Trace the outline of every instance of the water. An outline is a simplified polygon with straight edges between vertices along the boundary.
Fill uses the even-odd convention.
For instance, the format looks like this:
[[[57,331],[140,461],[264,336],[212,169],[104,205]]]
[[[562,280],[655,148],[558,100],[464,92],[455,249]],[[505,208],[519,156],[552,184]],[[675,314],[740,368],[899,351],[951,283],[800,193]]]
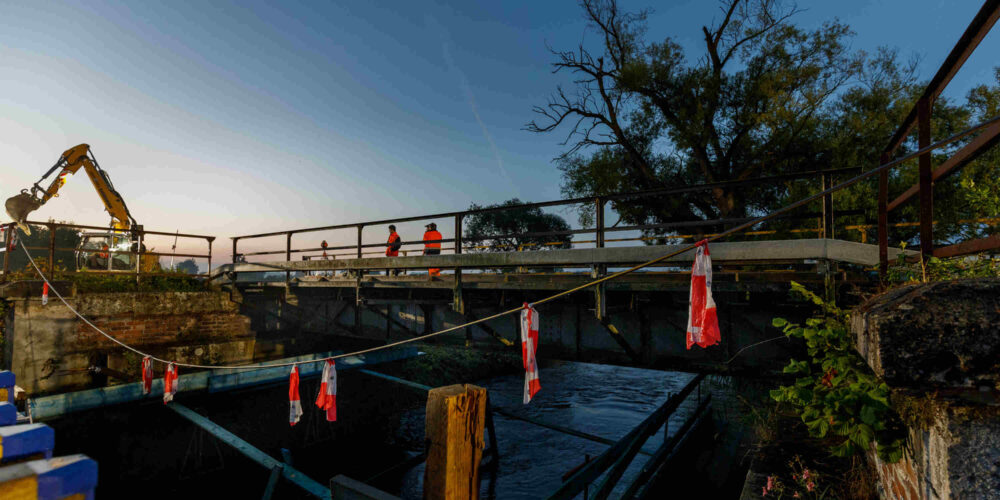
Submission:
[[[543,367],[540,376],[542,389],[528,405],[522,405],[523,374],[504,376],[476,383],[488,389],[493,404],[517,415],[570,428],[612,440],[620,439],[666,401],[670,393],[679,391],[693,378],[694,374],[572,362],[559,362]],[[596,458],[608,445],[569,435],[525,422],[496,415],[495,424],[499,442],[500,464],[495,475],[482,470],[481,498],[532,499],[544,497],[553,492],[562,484],[562,476],[584,461],[585,454]],[[407,499],[421,498],[423,471],[422,465],[407,472],[400,480],[401,487],[391,492]],[[420,443],[423,436],[423,407],[406,412],[400,431],[418,437],[413,442]],[[671,436],[694,411],[697,405],[697,391],[668,419]],[[627,470],[612,495],[616,498],[635,478],[647,457],[639,453]],[[642,446],[650,454],[664,441],[663,427]]]

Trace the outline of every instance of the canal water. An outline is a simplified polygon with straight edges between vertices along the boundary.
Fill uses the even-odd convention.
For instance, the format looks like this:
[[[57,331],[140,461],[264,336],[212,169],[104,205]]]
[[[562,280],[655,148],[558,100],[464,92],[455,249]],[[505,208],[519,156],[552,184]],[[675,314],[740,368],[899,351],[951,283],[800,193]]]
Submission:
[[[318,380],[302,380],[301,393],[306,413],[297,427],[288,426],[287,384],[214,394],[179,394],[175,399],[272,456],[283,457],[282,448],[295,467],[324,485],[335,474],[344,474],[406,499],[421,498],[423,465],[401,471],[392,467],[423,450],[425,393],[354,371],[343,371],[338,384],[338,423],[327,423],[311,403],[318,388]],[[270,473],[154,400],[145,404],[110,407],[79,413],[51,422],[57,434],[56,455],[84,453],[99,461],[98,498],[261,498]],[[488,388],[492,404],[518,415],[614,440],[620,439],[689,381],[694,374],[552,360],[541,365],[541,390],[529,405],[522,405],[523,372],[470,382]],[[492,499],[543,498],[561,485],[563,475],[584,461],[585,456],[597,457],[608,446],[496,414],[500,461],[494,473],[482,471],[481,497]],[[726,377],[708,377],[702,384],[702,396],[713,393],[714,423],[700,434],[674,474],[702,483],[700,497],[735,498],[745,470],[741,441],[745,432],[737,393],[752,401],[763,393],[751,384]],[[678,429],[697,405],[697,392],[670,417],[670,433]],[[273,498],[309,498],[299,488],[282,480]],[[630,483],[647,457],[640,454],[621,480],[618,494]],[[643,448],[650,453],[664,440],[662,428]],[[677,492],[672,479],[666,480],[665,491]]]
[[[687,373],[573,362],[554,362],[541,369],[542,389],[528,405],[522,405],[523,374],[503,376],[476,383],[488,389],[492,404],[518,416],[565,427],[612,440],[620,439],[666,401],[671,393],[679,392],[695,375]],[[495,420],[500,458],[499,467],[493,471],[482,471],[481,498],[500,499],[542,499],[559,487],[565,474],[583,462],[586,456],[596,457],[606,449],[607,445],[497,414]],[[732,387],[727,378],[709,377],[702,385],[701,398],[712,392],[716,418],[709,433],[712,442],[692,443],[697,447],[707,450],[710,456],[705,465],[714,469],[702,471],[702,478],[714,481],[720,494],[725,492],[725,478],[718,477],[740,469],[737,453],[744,430],[741,425],[725,425],[729,418],[739,413],[740,405],[733,397]],[[421,499],[423,464],[392,480],[383,481],[378,486],[405,499]],[[424,418],[423,407],[407,411],[401,421],[399,432],[406,441],[413,445],[409,452],[417,453],[422,445]],[[670,418],[667,432],[672,436],[695,411],[700,394],[696,390]],[[625,473],[611,497],[617,498],[633,480],[648,457],[640,453]],[[644,444],[643,451],[652,454],[665,439],[663,427]]]

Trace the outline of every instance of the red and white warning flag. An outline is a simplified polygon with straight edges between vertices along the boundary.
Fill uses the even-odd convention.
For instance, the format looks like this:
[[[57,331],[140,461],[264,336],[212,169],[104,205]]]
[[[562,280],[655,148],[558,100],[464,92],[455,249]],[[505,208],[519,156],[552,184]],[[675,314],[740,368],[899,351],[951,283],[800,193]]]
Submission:
[[[711,260],[707,240],[703,240],[697,243],[696,252],[692,272],[689,318],[687,329],[687,350],[695,343],[704,348],[718,343],[721,339],[718,323],[716,308],[711,289],[712,281],[712,273]]]
[[[321,409],[326,410],[326,417],[327,421],[336,421],[337,417],[336,399],[337,387],[337,380],[335,362],[331,359],[327,359],[322,372],[321,382],[319,392],[315,404]]]
[[[165,404],[172,401],[175,394],[176,394],[178,386],[178,379],[177,368],[173,362],[168,364],[164,378],[164,394],[163,399]]]
[[[44,282],[43,285],[42,297],[41,301],[42,305],[46,305],[48,301],[49,286],[49,282]]]
[[[293,365],[290,375],[289,392],[290,409],[289,420],[290,425],[293,426],[298,423],[303,413],[302,407],[299,394],[299,374],[297,365]]]
[[[143,394],[150,394],[154,376],[153,377],[152,361],[149,356],[144,356],[142,363],[142,380],[143,384],[142,389]]]
[[[539,332],[539,318],[537,312],[529,303],[525,303],[521,313],[521,333],[523,365],[525,370],[525,379],[523,399],[523,404],[529,403],[531,399],[540,389],[540,384],[536,356]]]

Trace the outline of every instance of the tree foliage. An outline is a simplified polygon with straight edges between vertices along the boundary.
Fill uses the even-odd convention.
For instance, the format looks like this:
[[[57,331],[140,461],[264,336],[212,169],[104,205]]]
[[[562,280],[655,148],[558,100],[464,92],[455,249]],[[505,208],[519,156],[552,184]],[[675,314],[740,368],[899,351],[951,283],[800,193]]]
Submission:
[[[546,235],[539,233],[570,231],[570,226],[563,218],[557,215],[544,213],[540,208],[514,208],[475,214],[467,217],[463,238],[467,251],[493,252],[516,251],[521,249],[538,250],[569,248],[572,236],[568,234]],[[504,202],[487,206],[471,205],[468,210],[478,210],[486,208],[511,207],[523,204],[519,199],[515,198]]]
[[[184,273],[189,274],[199,274],[199,268],[196,262],[192,257],[188,259],[184,260],[177,263],[174,268],[175,271]]]
[[[545,105],[534,107],[537,117],[525,127],[534,132],[566,131],[566,151],[556,160],[563,175],[563,194],[572,197],[750,179],[773,175],[846,167],[875,166],[889,139],[923,90],[915,76],[916,60],[902,61],[896,50],[881,47],[871,53],[850,50],[851,29],[835,19],[811,30],[795,26],[796,5],[780,0],[722,0],[716,22],[700,28],[702,57],[690,61],[676,40],[648,41],[646,23],[649,11],[623,12],[614,0],[581,0],[581,6],[597,43],[554,52],[553,71],[569,73],[574,80],[568,89],[560,86]],[[612,206],[626,223],[637,225],[705,219],[739,218],[761,214],[817,191],[817,183],[788,182],[746,187],[725,187],[664,197],[635,199]],[[994,154],[988,154],[936,188],[939,205],[958,205],[957,217],[967,218],[988,212],[974,205],[996,199],[998,176],[983,173],[996,163]],[[1000,87],[980,86],[969,93],[966,105],[939,98],[933,106],[933,139],[940,139],[998,112]],[[874,181],[836,195],[835,208],[865,210],[867,216],[837,222],[873,222]],[[891,176],[891,193],[900,193],[916,181],[915,161]],[[915,132],[909,136],[898,154],[916,150]],[[915,214],[912,204],[899,210],[898,218],[911,221]],[[589,225],[593,213],[585,206],[580,221]],[[916,233],[904,228],[896,236],[906,239]],[[937,163],[953,148],[934,156]]]

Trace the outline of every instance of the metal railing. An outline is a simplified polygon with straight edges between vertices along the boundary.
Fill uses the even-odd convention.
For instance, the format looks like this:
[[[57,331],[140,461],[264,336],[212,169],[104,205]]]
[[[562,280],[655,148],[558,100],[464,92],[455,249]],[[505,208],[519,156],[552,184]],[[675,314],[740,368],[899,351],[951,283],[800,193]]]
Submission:
[[[961,169],[979,155],[1000,141],[1000,124],[994,124],[984,130],[968,144],[957,151],[936,170],[931,170],[931,150],[919,155],[918,164],[919,181],[889,204],[888,170],[881,170],[878,181],[878,240],[880,261],[879,274],[884,280],[888,269],[888,213],[897,208],[915,195],[919,195],[919,238],[921,255],[957,255],[956,248],[946,247],[935,251],[933,237],[934,214],[933,197],[933,183]],[[879,164],[886,164],[904,142],[914,127],[918,130],[918,149],[923,150],[931,144],[931,113],[934,102],[1000,17],[1000,0],[987,0],[962,35],[891,139],[879,159]],[[961,243],[963,252],[968,253],[1000,248],[1000,238],[985,238],[974,242]]]
[[[455,222],[452,236],[435,242],[453,244],[441,250],[460,254],[464,251],[498,249],[503,245],[484,245],[466,241],[463,232],[465,219],[473,216],[499,212],[551,207],[590,205],[595,209],[594,227],[566,230],[489,236],[476,241],[521,238],[540,238],[592,234],[592,239],[537,243],[527,243],[510,247],[510,251],[522,251],[531,247],[591,244],[602,249],[607,243],[636,241],[640,242],[670,239],[688,239],[713,234],[710,230],[744,223],[753,219],[748,217],[670,222],[627,226],[606,226],[604,214],[607,203],[623,205],[632,200],[726,188],[730,189],[792,181],[813,181],[819,190],[833,184],[835,178],[859,172],[861,167],[809,171],[736,181],[728,181],[660,189],[484,208],[297,229],[231,237],[233,263],[246,262],[247,257],[283,255],[285,262],[292,262],[294,254],[314,253],[302,256],[300,260],[315,260],[325,258],[343,257],[361,258],[367,255],[381,255],[384,251],[365,251],[374,248],[385,249],[386,243],[363,243],[363,232],[365,228],[415,222],[430,221],[450,218]],[[780,219],[816,221],[816,227],[790,229],[782,231],[794,234],[815,233],[818,238],[832,237],[835,217],[865,216],[863,211],[852,209],[834,211],[831,196],[820,202],[819,212],[786,215]],[[346,229],[356,231],[356,243],[351,245],[293,247],[293,236]],[[283,249],[240,252],[239,243],[248,240],[277,237],[285,235],[285,244]],[[608,233],[656,230],[703,229],[710,229],[708,233],[612,238],[607,237]],[[423,250],[412,246],[429,243],[425,240],[407,241],[402,244],[412,248],[400,250],[400,254]],[[779,230],[746,232],[750,236],[777,234]],[[353,250],[345,253],[326,253],[340,250]]]
[[[142,266],[143,257],[174,257],[207,259],[207,273],[189,274],[185,276],[206,278],[210,276],[212,260],[212,246],[216,236],[147,230],[140,226],[125,231],[112,229],[106,226],[98,226],[50,222],[28,221],[24,224],[35,227],[45,227],[48,231],[48,246],[24,246],[30,252],[43,252],[47,260],[45,271],[48,276],[55,276],[56,272],[82,272],[100,274],[133,275],[138,282],[142,276],[177,275],[167,271],[143,271]],[[89,249],[56,247],[57,233],[60,229],[74,231],[83,230],[124,239],[129,242],[129,251],[112,248],[103,249]],[[204,240],[208,251],[202,254],[145,251],[145,243],[147,236],[160,236],[189,239]],[[73,252],[75,258],[77,251],[83,251],[105,255],[107,269],[65,270],[56,270],[56,252]],[[3,272],[0,276],[0,282],[7,282],[11,275],[12,252],[16,249],[15,238],[17,229],[14,223],[3,224]],[[130,265],[130,269],[113,269],[112,261],[114,255],[129,255],[133,257],[134,266]]]

